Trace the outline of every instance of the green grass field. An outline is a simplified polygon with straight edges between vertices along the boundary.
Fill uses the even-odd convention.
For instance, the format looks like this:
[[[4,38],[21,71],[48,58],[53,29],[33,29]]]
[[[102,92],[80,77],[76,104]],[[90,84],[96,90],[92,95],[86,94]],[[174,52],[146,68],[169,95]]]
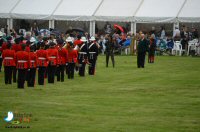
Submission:
[[[75,80],[67,80],[65,75],[65,83],[57,82],[54,84],[47,84],[44,86],[37,86],[33,88],[17,89],[17,84],[9,85],[4,85],[3,72],[0,73],[0,132],[8,131],[13,132],[27,131],[28,132],[78,132],[136,132],[140,131],[165,132],[175,132],[173,131],[189,132],[193,131],[198,132],[200,131],[200,57],[185,57],[163,56],[156,57],[156,62],[153,64],[146,63],[145,69],[138,69],[136,66],[136,56],[116,56],[116,66],[113,70],[111,63],[107,69],[105,66],[105,56],[100,56],[98,60],[96,75],[94,76],[79,77],[76,72]],[[32,115],[30,123],[23,123],[18,125],[30,126],[30,128],[20,128],[16,129],[12,128],[5,128],[6,122],[3,120],[9,110],[10,111],[21,113],[31,113]]]

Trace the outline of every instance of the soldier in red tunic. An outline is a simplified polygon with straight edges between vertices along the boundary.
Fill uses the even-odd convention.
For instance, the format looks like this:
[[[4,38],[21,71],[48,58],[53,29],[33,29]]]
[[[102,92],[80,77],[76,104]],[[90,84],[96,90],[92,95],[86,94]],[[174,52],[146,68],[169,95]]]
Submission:
[[[50,43],[50,47],[51,48],[47,49],[49,59],[48,72],[48,83],[54,83],[54,79],[57,65],[58,65],[58,51],[55,47],[55,43],[53,42]]]
[[[15,51],[13,50],[11,50],[11,43],[8,43],[7,45],[7,49],[4,50],[2,54],[3,62],[4,66],[4,70],[5,74],[4,73],[5,79],[5,84],[12,84],[12,71],[13,67],[14,67],[16,66],[15,61]]]
[[[17,53],[17,52],[22,50],[20,43],[20,38],[16,38],[15,40],[15,44],[12,45],[12,49],[16,51],[14,52]],[[17,82],[16,81],[17,70],[15,66],[13,69],[13,82]]]
[[[68,57],[67,61],[68,65],[68,79],[74,79],[74,72],[75,64],[77,63],[77,59],[78,55],[76,50],[74,50],[74,48],[72,47],[74,47],[72,42],[68,42],[67,48],[68,52]]]
[[[29,62],[29,68],[27,74],[27,83],[28,87],[34,87],[35,81],[36,72],[37,62],[37,54],[34,52],[35,48],[36,47],[32,46],[30,48],[29,57],[30,61]]]
[[[61,82],[64,82],[64,72],[68,56],[68,52],[65,47],[64,49],[63,46],[63,41],[61,40],[57,40],[58,46],[57,44],[58,54],[58,61],[59,67],[57,67],[57,81],[60,81],[61,79]]]
[[[41,49],[37,50],[36,55],[37,53],[37,58],[38,72],[38,84],[40,85],[44,85],[44,78],[45,74],[48,64],[48,52],[43,48],[45,48],[45,44],[43,41],[40,46],[40,48]]]
[[[25,51],[25,49],[26,45],[24,44],[22,44],[21,47],[22,47],[22,51],[18,51],[16,54],[16,62],[17,66],[16,66],[18,70],[18,79],[17,84],[18,82],[18,88],[24,88],[24,85],[26,77],[26,73],[29,66],[29,56],[28,52]]]

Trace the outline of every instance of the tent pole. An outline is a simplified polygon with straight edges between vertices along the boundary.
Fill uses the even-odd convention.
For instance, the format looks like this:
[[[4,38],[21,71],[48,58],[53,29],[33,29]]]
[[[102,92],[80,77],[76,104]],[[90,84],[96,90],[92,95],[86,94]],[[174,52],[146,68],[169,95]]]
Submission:
[[[90,21],[90,36],[94,35],[93,34],[93,21]]]
[[[52,23],[50,19],[49,22],[49,29],[52,28]]]
[[[10,18],[8,18],[7,21],[8,29],[13,29],[13,20]]]
[[[136,33],[136,22],[131,22],[131,33],[137,34]]]
[[[51,25],[54,30],[55,27],[55,20],[52,20],[52,25]]]
[[[93,21],[93,35],[91,36],[95,36],[95,21]]]
[[[7,20],[8,29],[10,29],[10,21],[8,17]]]

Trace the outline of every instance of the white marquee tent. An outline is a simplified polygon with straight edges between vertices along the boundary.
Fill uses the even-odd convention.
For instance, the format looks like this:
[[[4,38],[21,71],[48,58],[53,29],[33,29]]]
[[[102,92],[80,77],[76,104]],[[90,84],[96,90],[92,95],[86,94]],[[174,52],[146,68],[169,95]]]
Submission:
[[[110,0],[0,0],[0,18],[6,18],[9,28],[11,28],[13,24],[13,19],[20,19],[43,20],[49,20],[49,27],[54,28],[54,20],[73,21],[90,21],[90,33],[94,35],[95,25],[95,21],[103,21],[126,22],[131,22],[131,31],[135,33],[136,23],[172,23],[187,22],[189,23],[200,22],[200,8],[198,7],[200,4],[200,0],[114,0],[116,1]]]

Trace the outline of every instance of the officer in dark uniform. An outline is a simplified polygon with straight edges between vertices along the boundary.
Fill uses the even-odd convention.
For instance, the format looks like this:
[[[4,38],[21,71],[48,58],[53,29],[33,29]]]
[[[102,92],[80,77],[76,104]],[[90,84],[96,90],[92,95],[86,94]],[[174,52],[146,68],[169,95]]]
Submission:
[[[81,40],[83,43],[78,45],[79,47],[78,57],[79,69],[79,75],[81,76],[85,76],[85,67],[88,60],[87,55],[88,57],[88,45],[87,41],[85,37],[82,37]]]
[[[105,38],[106,42],[105,41],[106,51],[106,67],[108,67],[109,60],[109,56],[111,56],[112,63],[113,65],[113,69],[115,67],[114,52],[114,44],[112,38],[112,36],[107,34]]]
[[[89,74],[90,75],[94,75],[95,74],[95,70],[96,62],[98,54],[98,48],[95,37],[91,37],[89,40],[91,41],[88,48],[89,54],[89,58],[88,56],[90,66],[89,64],[89,72],[88,70]]]
[[[141,34],[141,39],[139,41],[138,46],[137,50],[138,48],[137,62],[138,69],[139,68],[144,68],[145,61],[145,57],[146,53],[148,50],[148,42],[145,38],[145,35],[143,34]]]

